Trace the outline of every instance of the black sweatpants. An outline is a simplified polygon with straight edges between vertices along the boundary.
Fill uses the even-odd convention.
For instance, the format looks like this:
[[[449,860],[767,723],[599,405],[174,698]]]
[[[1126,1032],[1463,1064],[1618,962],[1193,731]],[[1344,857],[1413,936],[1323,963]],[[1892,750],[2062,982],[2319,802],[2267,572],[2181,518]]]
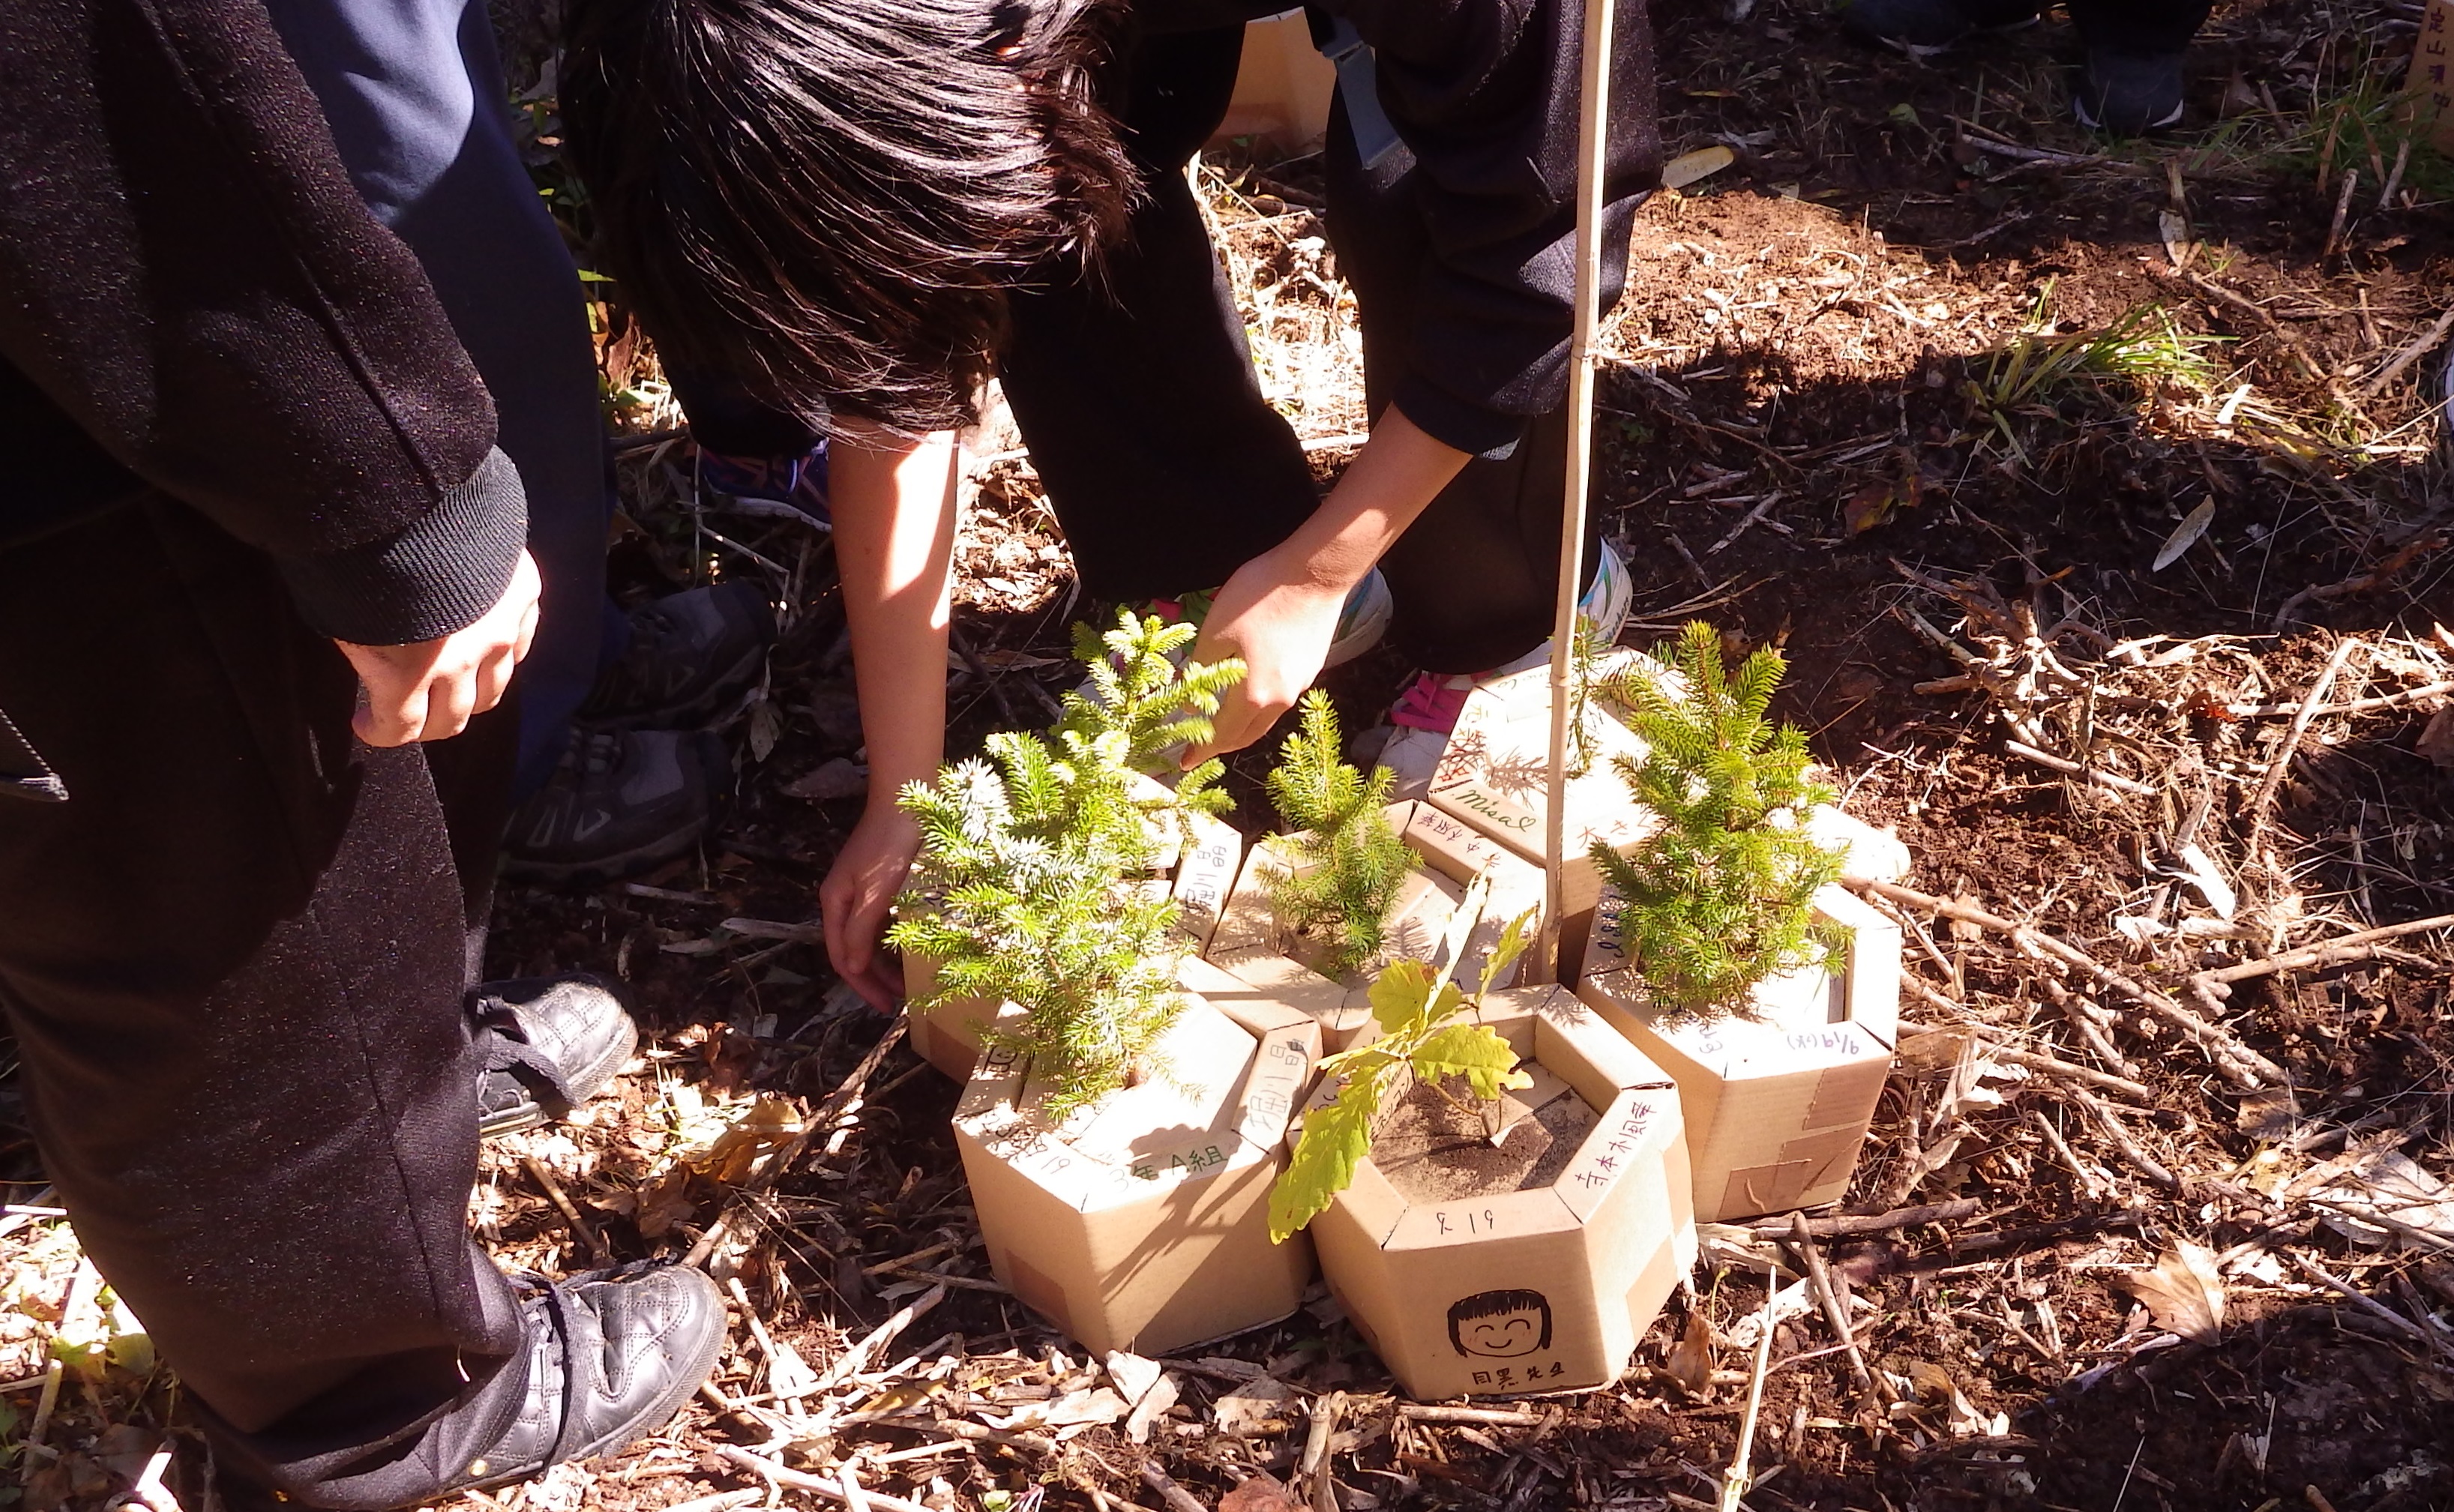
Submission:
[[[1121,114],[1146,192],[1125,242],[1109,255],[1103,280],[1064,283],[1014,295],[1012,337],[999,357],[1003,389],[1091,595],[1115,601],[1176,595],[1218,586],[1240,565],[1287,538],[1315,509],[1318,497],[1297,437],[1261,394],[1227,285],[1182,170],[1223,120],[1237,76],[1241,27],[1142,35],[1127,58],[1131,91]],[[1379,563],[1394,594],[1394,641],[1422,669],[1442,673],[1482,672],[1534,648],[1551,630],[1564,469],[1564,410],[1534,420],[1506,456],[1475,458]],[[1359,167],[1341,113],[1330,127],[1328,238],[1359,306],[1372,414],[1385,404],[1413,318],[1413,285],[1431,250],[1414,197],[1417,165],[1401,145],[1370,172]]]
[[[2125,55],[2152,55],[2182,50],[2203,24],[2212,10],[2212,0],[2063,0],[2072,21],[2088,46]]]
[[[0,707],[66,787],[66,802],[33,801],[0,787],[0,994],[43,1159],[86,1251],[202,1405],[225,1460],[314,1505],[398,1505],[390,1482],[417,1492],[420,1428],[444,1407],[480,1393],[508,1400],[526,1381],[512,1291],[464,1228],[476,1155],[476,1064],[462,1003],[504,803],[516,713],[498,709],[456,740],[388,751],[361,746],[348,729],[357,683],[339,652],[298,620],[269,559],[158,494],[0,553]]]

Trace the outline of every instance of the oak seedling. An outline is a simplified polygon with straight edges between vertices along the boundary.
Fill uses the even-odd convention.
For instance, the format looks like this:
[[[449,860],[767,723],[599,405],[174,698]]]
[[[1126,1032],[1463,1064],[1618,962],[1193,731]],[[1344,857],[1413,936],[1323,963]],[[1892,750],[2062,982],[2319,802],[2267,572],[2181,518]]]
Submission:
[[[1349,1186],[1371,1143],[1391,1079],[1402,1071],[1461,1108],[1443,1083],[1448,1077],[1463,1076],[1474,1097],[1485,1105],[1497,1102],[1503,1091],[1533,1085],[1513,1048],[1492,1027],[1455,1021],[1460,1012],[1477,1006],[1527,945],[1532,910],[1511,922],[1490,956],[1476,992],[1470,997],[1434,968],[1417,960],[1393,961],[1376,978],[1368,997],[1379,1035],[1369,1043],[1322,1059],[1323,1076],[1346,1079],[1333,1100],[1310,1110],[1289,1165],[1272,1190],[1269,1215],[1273,1242],[1283,1242],[1328,1207],[1337,1194]]]

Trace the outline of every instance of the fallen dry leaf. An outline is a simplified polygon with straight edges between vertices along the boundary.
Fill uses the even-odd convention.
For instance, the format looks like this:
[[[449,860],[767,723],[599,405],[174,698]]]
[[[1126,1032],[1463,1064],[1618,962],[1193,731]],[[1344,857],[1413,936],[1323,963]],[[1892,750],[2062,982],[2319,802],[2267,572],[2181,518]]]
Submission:
[[[1256,1437],[1283,1431],[1295,1392],[1284,1383],[1265,1376],[1237,1386],[1231,1392],[1215,1399],[1214,1418],[1220,1432],[1238,1437]]]
[[[2434,714],[2417,741],[2417,752],[2441,768],[2454,769],[2454,705]]]
[[[1690,1396],[1700,1396],[1710,1382],[1712,1351],[1712,1328],[1700,1313],[1690,1311],[1680,1339],[1668,1355],[1666,1370],[1674,1381]]]
[[[1265,1471],[1256,1473],[1228,1491],[1218,1503],[1217,1512],[1303,1512],[1285,1486]]]
[[[2155,1269],[2135,1271],[2115,1279],[2145,1305],[2155,1324],[2192,1342],[2212,1343],[2223,1322],[2226,1294],[2216,1270],[2214,1254],[2205,1247],[2183,1240],[2165,1254]]]

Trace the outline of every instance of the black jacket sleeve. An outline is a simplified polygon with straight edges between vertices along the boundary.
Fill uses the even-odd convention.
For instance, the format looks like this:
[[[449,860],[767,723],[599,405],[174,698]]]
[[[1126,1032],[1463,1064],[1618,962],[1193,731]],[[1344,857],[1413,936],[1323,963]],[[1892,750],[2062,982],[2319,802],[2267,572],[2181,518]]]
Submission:
[[[374,645],[430,638],[468,625],[500,598],[523,540],[526,510],[515,470],[494,447],[493,408],[412,252],[370,215],[339,162],[319,108],[256,0],[8,0],[0,6],[0,355],[124,467],[275,558],[309,621],[327,635]]]
[[[1438,439],[1476,454],[1505,451],[1521,432],[1523,420],[1562,403],[1575,286],[1574,240],[1583,0],[1326,0],[1376,51],[1379,102],[1417,160],[1418,192],[1429,251],[1420,277],[1404,376],[1392,398],[1406,416]],[[1621,291],[1634,210],[1643,192],[1659,184],[1660,163],[1650,32],[1643,0],[1617,0],[1607,149],[1603,306],[1607,311]]]

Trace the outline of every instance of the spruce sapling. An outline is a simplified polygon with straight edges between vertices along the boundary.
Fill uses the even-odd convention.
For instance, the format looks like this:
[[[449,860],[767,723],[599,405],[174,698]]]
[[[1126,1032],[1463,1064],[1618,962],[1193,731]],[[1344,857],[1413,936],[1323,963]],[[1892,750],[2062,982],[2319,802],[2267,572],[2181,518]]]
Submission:
[[[1268,883],[1271,900],[1280,921],[1297,932],[1328,936],[1325,976],[1341,977],[1373,958],[1383,943],[1386,917],[1411,862],[1408,848],[1385,816],[1395,775],[1378,767],[1367,776],[1341,758],[1338,721],[1328,696],[1316,688],[1302,696],[1300,728],[1285,739],[1279,763],[1266,777],[1268,791],[1281,817],[1297,832],[1290,839],[1303,869],[1275,873]]]
[[[935,784],[909,783],[897,800],[921,825],[922,845],[889,943],[939,961],[936,993],[922,1007],[970,997],[1012,1002],[1024,1011],[1017,1026],[986,1030],[990,1044],[1029,1057],[1057,1119],[1131,1082],[1136,1061],[1172,1022],[1182,1004],[1177,984],[1176,904],[1130,883],[1149,869],[1157,852],[1147,820],[1155,810],[1187,823],[1189,812],[1217,813],[1229,800],[1212,786],[1217,763],[1207,763],[1164,798],[1137,797],[1136,768],[1173,742],[1208,739],[1219,691],[1243,675],[1239,662],[1175,668],[1166,655],[1191,637],[1192,629],[1123,613],[1116,630],[1092,641],[1094,697],[1070,695],[1053,737],[1004,732],[985,741],[990,760],[970,759],[945,768]]]
[[[1335,1194],[1351,1184],[1357,1167],[1370,1150],[1373,1133],[1393,1077],[1402,1069],[1453,1103],[1458,1101],[1441,1083],[1450,1076],[1464,1076],[1475,1098],[1486,1104],[1496,1102],[1502,1091],[1533,1084],[1510,1045],[1487,1025],[1453,1022],[1460,1011],[1478,1005],[1525,947],[1534,910],[1512,920],[1494,948],[1475,995],[1469,997],[1435,969],[1411,958],[1391,962],[1375,980],[1368,996],[1379,1035],[1369,1043],[1324,1058],[1319,1068],[1326,1077],[1346,1079],[1335,1099],[1309,1112],[1288,1167],[1272,1189],[1269,1217],[1273,1242],[1282,1242],[1328,1207]]]
[[[1812,927],[1811,897],[1840,872],[1840,855],[1820,845],[1803,828],[1806,812],[1835,796],[1806,776],[1811,759],[1802,732],[1766,720],[1768,703],[1785,670],[1785,660],[1770,648],[1759,649],[1728,675],[1718,631],[1700,620],[1687,624],[1675,650],[1659,650],[1602,684],[1604,694],[1629,710],[1631,726],[1650,749],[1641,762],[1621,756],[1616,764],[1637,798],[1664,820],[1663,830],[1631,857],[1597,842],[1590,855],[1627,900],[1621,927],[1626,949],[1650,990],[1668,1005],[1710,1015],[1745,1010],[1749,989],[1769,976],[1805,964],[1830,946]]]

